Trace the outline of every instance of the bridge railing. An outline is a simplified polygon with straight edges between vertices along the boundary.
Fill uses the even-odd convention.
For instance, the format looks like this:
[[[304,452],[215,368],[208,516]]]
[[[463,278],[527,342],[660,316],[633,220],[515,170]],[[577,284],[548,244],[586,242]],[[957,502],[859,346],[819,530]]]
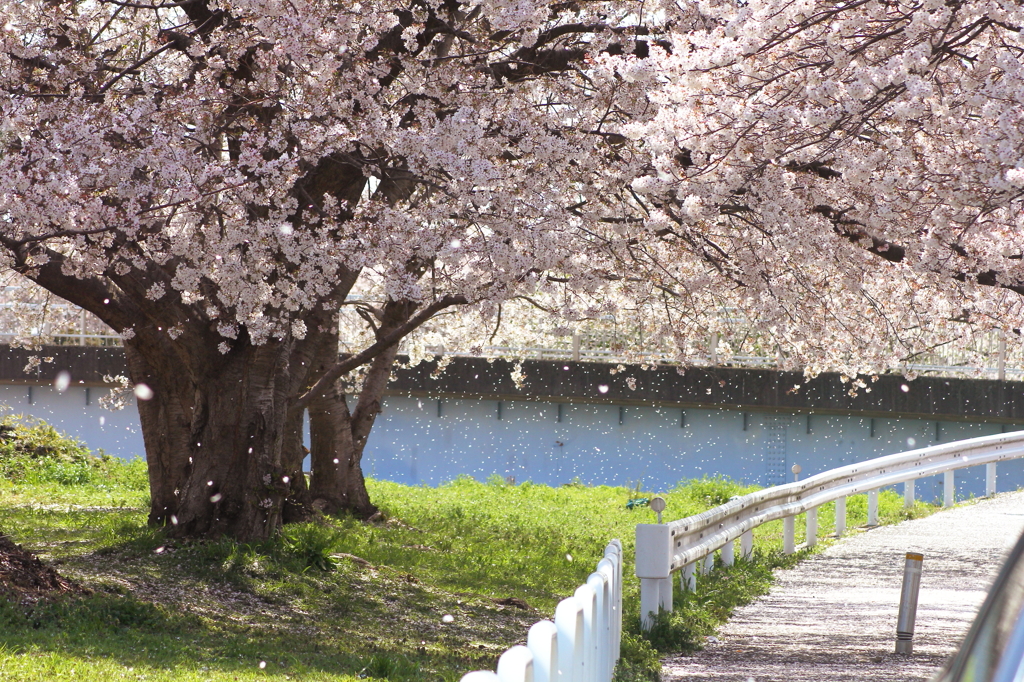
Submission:
[[[846,498],[851,495],[868,493],[868,525],[878,525],[878,489],[899,483],[904,483],[905,505],[912,506],[914,499],[914,482],[921,477],[944,474],[944,506],[952,506],[955,492],[954,471],[963,468],[986,464],[986,495],[996,494],[996,462],[1024,457],[1024,431],[969,439],[882,457],[830,470],[799,481],[754,492],[700,514],[663,524],[639,524],[636,530],[636,575],[641,581],[641,614],[644,628],[649,627],[659,609],[672,611],[672,572],[681,571],[684,587],[695,588],[696,572],[706,573],[713,567],[715,552],[719,550],[722,564],[732,565],[735,555],[735,541],[739,538],[741,557],[750,558],[753,548],[753,530],[764,523],[783,518],[783,547],[786,554],[795,552],[795,516],[806,512],[807,544],[814,545],[817,535],[817,509],[824,504],[835,500],[836,535],[841,536],[846,530]]]
[[[622,627],[622,574],[623,552],[621,542],[616,539],[608,544],[595,570],[572,596],[558,603],[553,620],[540,620],[529,629],[526,646],[516,645],[500,655],[496,671],[474,671],[463,676],[460,682],[610,682],[619,656]]]

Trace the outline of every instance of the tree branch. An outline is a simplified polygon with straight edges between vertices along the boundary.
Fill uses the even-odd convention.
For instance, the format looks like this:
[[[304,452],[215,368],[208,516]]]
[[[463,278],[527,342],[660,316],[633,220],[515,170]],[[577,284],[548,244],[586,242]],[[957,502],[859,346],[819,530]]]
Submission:
[[[305,408],[311,400],[323,394],[331,384],[338,380],[341,376],[375,358],[417,328],[426,322],[438,312],[454,305],[465,304],[469,302],[464,295],[449,295],[435,301],[407,321],[390,332],[362,351],[337,362],[333,367],[326,371],[316,383],[302,395],[297,397],[291,406],[291,410],[300,410]]]

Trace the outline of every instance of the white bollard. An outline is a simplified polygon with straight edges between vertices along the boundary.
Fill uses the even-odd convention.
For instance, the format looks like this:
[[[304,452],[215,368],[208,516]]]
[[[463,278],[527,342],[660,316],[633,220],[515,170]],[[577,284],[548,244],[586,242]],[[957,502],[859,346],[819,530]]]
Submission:
[[[878,490],[872,490],[867,493],[868,500],[867,527],[873,527],[878,526]]]
[[[533,655],[533,673],[535,682],[558,682],[558,633],[555,624],[548,620],[543,620],[534,624],[528,632],[527,645]]]
[[[809,548],[815,546],[817,541],[818,527],[818,508],[814,508],[807,511],[806,516],[806,544]]]
[[[555,617],[555,623],[557,630],[557,638],[559,682],[586,682],[583,676],[582,664],[584,636],[583,604],[573,596],[562,601],[556,606]]]
[[[684,591],[696,591],[696,569],[695,562],[691,562],[686,564],[681,572],[680,577],[681,586]]]
[[[835,536],[838,538],[844,536],[846,529],[846,497],[835,499]]]
[[[500,682],[535,682],[534,671],[534,664],[532,652],[525,646],[519,645],[510,648],[499,658],[497,666],[497,677]]]
[[[753,555],[753,530],[748,530],[743,533],[740,538],[741,546],[741,555],[743,559],[750,560]]]
[[[897,625],[897,637],[895,653],[908,655],[913,653],[913,640],[923,561],[923,555],[916,553],[908,552],[906,556],[905,567]]]
[[[953,469],[948,471],[944,472],[944,483],[943,506],[948,508],[953,506],[955,502],[955,488],[954,473]]]
[[[783,553],[788,555],[795,552],[795,516],[788,516],[783,519]]]
[[[904,482],[904,507],[907,509],[913,508],[915,501],[915,480],[912,479]]]
[[[729,540],[721,549],[720,554],[723,566],[732,566],[735,562],[735,548],[734,541]]]
[[[997,475],[996,466],[997,466],[995,462],[986,463],[986,497],[993,497],[996,493],[996,481]]]

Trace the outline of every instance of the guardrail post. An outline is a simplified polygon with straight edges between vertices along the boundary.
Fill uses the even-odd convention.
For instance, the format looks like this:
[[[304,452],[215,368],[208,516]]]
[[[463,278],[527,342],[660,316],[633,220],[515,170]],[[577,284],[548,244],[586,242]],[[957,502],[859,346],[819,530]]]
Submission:
[[[586,682],[583,676],[582,661],[583,653],[584,627],[583,604],[573,596],[562,601],[556,606],[555,617],[555,623],[557,630],[558,668],[560,682]]]
[[[749,560],[753,557],[753,530],[747,530],[740,536],[741,550],[742,559]]]
[[[867,495],[868,499],[868,511],[867,526],[870,527],[878,526],[878,489],[869,491]]]
[[[791,554],[795,552],[795,516],[788,516],[783,519],[783,548],[784,554]]]
[[[989,497],[996,495],[996,480],[997,476],[996,467],[997,466],[995,462],[986,463],[986,496]]]
[[[557,629],[554,623],[548,620],[543,620],[534,624],[528,632],[527,645],[533,655],[533,668],[534,682],[558,682],[558,636]]]
[[[846,497],[842,497],[835,500],[835,534],[837,538],[841,537],[845,534],[846,528]]]
[[[944,472],[944,483],[943,506],[948,508],[953,506],[955,502],[955,486],[954,473],[953,469],[948,471]]]
[[[734,565],[735,559],[735,548],[734,541],[730,540],[721,548],[721,552],[720,554],[722,562],[724,566],[730,566]]]
[[[817,541],[818,525],[818,510],[816,507],[806,512],[806,544],[809,548],[815,546]]]
[[[904,507],[908,509],[913,507],[915,502],[915,480],[912,479],[904,482]]]
[[[701,563],[701,575],[707,575],[711,573],[714,567],[714,553],[713,551],[707,555],[706,555]]]
[[[695,562],[690,562],[684,566],[680,576],[681,588],[685,591],[696,591],[696,569]]]
[[[499,658],[497,666],[497,677],[500,682],[535,682],[534,669],[534,662],[532,653],[526,646],[518,645],[510,648]]]
[[[669,524],[637,524],[636,532],[635,575],[641,579],[641,627],[647,631],[653,624],[652,616],[656,616],[659,609],[667,606],[671,610],[671,558],[672,538]]]

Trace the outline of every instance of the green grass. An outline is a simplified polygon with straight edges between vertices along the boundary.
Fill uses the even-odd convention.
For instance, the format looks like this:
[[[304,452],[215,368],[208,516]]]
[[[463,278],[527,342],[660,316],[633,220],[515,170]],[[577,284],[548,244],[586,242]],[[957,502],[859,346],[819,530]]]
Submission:
[[[638,582],[631,574],[635,524],[653,522],[656,515],[643,505],[629,511],[625,503],[639,494],[626,488],[483,483],[464,478],[434,489],[370,480],[370,493],[388,520],[372,525],[345,518],[287,527],[281,537],[266,543],[239,545],[228,541],[172,542],[146,526],[145,468],[141,463],[84,459],[90,477],[57,474],[37,456],[38,471],[0,478],[0,529],[94,591],[92,595],[19,606],[0,598],[0,680],[356,680],[455,680],[471,669],[492,668],[503,649],[523,641],[531,623],[552,615],[555,605],[588,577],[610,539],[620,537],[626,550],[626,629],[619,680],[656,680],[659,652],[697,649],[737,606],[767,591],[773,569],[799,559],[781,555],[781,521],[765,525],[755,533],[756,559],[701,577],[696,593],[677,593],[678,610],[662,617],[650,637],[641,637],[638,626]],[[721,478],[688,482],[667,493],[666,521],[703,511],[753,489]],[[900,496],[883,492],[879,505],[883,519],[905,518]],[[854,498],[848,501],[848,526],[865,523],[867,505]],[[831,533],[829,510],[820,512],[821,538]],[[497,603],[509,596],[527,601],[529,610]],[[0,455],[0,467],[27,454]]]

